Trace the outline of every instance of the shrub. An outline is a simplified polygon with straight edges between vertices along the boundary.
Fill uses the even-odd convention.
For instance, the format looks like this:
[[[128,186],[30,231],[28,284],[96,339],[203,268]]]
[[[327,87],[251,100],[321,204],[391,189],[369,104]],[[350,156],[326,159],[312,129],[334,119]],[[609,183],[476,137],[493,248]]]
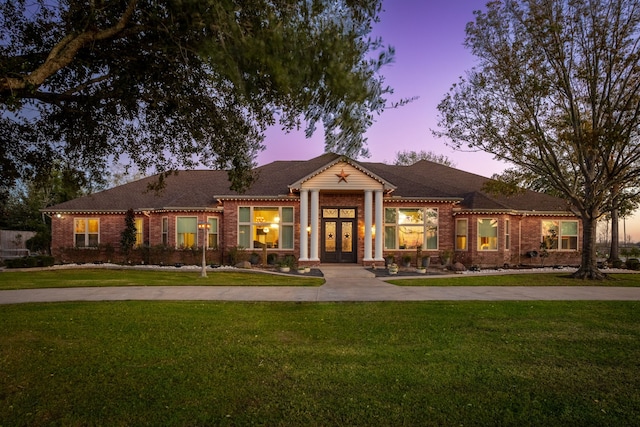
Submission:
[[[628,269],[633,270],[640,270],[640,260],[636,258],[630,258],[626,260],[626,265]]]
[[[54,265],[54,258],[50,256],[46,256],[32,256],[5,260],[5,264],[7,268],[23,268],[44,267],[48,267]]]
[[[247,261],[247,254],[245,248],[241,246],[233,246],[235,247],[230,247],[228,251],[229,265],[235,265],[240,262]]]
[[[270,265],[275,265],[277,261],[278,255],[274,253],[269,253],[267,256],[267,264]]]

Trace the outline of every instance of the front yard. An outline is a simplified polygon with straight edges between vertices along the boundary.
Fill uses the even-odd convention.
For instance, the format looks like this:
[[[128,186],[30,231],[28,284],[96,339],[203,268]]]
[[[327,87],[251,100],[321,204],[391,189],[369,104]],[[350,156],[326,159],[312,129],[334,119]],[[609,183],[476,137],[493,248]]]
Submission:
[[[640,424],[640,308],[639,302],[490,302],[340,303],[105,302],[4,305],[0,311],[0,426],[156,425],[384,426],[393,425],[479,425],[612,426]]]

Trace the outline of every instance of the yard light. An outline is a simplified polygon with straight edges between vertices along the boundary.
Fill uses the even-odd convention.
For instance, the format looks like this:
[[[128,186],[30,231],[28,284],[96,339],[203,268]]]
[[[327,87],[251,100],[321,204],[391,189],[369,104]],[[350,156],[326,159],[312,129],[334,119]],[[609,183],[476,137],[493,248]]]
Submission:
[[[206,256],[205,252],[206,248],[206,243],[207,231],[210,227],[210,224],[207,222],[199,222],[198,225],[198,229],[202,229],[203,231],[203,241],[202,245],[203,247],[202,260],[202,264],[201,277],[207,277],[206,268]]]

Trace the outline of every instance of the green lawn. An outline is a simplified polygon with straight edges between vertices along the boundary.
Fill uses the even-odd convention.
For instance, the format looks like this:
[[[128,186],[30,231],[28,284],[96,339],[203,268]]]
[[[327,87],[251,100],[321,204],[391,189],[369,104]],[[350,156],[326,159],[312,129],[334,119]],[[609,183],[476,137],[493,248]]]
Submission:
[[[324,282],[323,278],[300,275],[274,275],[251,271],[209,271],[207,278],[201,278],[198,270],[145,270],[123,269],[87,269],[63,269],[36,271],[16,271],[6,270],[0,273],[0,290],[66,287],[146,286],[182,286],[186,285],[207,286],[321,286]],[[579,286],[623,286],[636,287],[640,286],[640,274],[610,274],[610,280],[602,281],[580,281],[570,278],[567,273],[536,273],[530,274],[496,275],[463,275],[455,277],[440,277],[400,279],[389,280],[389,283],[400,286]]]
[[[178,269],[169,271],[122,269],[59,269],[39,271],[8,271],[0,272],[0,290],[66,287],[145,286],[250,286],[319,286],[325,282],[323,278],[314,278],[301,275],[276,275],[247,271],[233,271],[225,270],[208,272],[206,279],[199,276],[201,271],[191,270],[187,271]]]
[[[335,303],[109,302],[8,305],[0,307],[0,426],[161,425],[370,426],[463,425],[625,426],[640,425],[640,302],[487,302]]]
[[[640,287],[640,274],[634,273],[610,274],[608,280],[600,281],[578,280],[570,278],[570,274],[566,273],[543,273],[521,274],[490,275],[476,274],[469,274],[453,277],[449,276],[445,277],[439,277],[433,276],[428,278],[420,277],[405,279],[398,279],[388,280],[388,282],[399,286],[604,286],[627,287]]]

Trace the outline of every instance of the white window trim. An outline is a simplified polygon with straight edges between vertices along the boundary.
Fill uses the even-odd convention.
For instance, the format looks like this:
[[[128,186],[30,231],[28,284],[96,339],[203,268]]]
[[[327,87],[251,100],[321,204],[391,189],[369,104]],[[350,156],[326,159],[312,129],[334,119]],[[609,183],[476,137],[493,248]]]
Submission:
[[[505,247],[505,251],[510,251],[512,242],[511,241],[511,220],[509,219],[505,219],[504,222]]]
[[[385,251],[415,251],[417,248],[408,248],[400,249],[399,246],[399,210],[418,209],[423,210],[423,218],[426,218],[426,210],[433,210],[437,213],[436,232],[436,248],[427,248],[427,234],[428,222],[424,220],[422,224],[424,236],[422,244],[421,250],[426,251],[438,251],[440,244],[440,213],[438,207],[421,206],[423,207],[399,206],[401,207],[384,207],[384,209],[394,209],[396,212],[396,223],[387,223],[385,212],[383,215],[385,222],[384,221],[383,231],[386,232],[386,226],[393,226],[395,230],[395,240],[396,248],[384,248]],[[383,238],[383,245],[384,243],[384,236]]]
[[[454,239],[455,237],[454,246],[456,251],[462,251],[460,252],[468,251],[469,249],[469,219],[467,218],[456,218],[454,226],[455,230],[454,229],[455,234]],[[465,235],[465,246],[466,247],[462,248],[457,247],[458,229],[458,222],[465,222],[466,224],[464,237]]]
[[[244,248],[252,250],[257,249],[261,250],[264,248],[253,248],[253,242],[252,235],[254,227],[258,224],[264,224],[263,222],[254,222],[254,209],[269,209],[278,208],[278,215],[280,219],[280,228],[279,233],[282,233],[282,226],[291,226],[293,230],[293,240],[291,248],[284,248],[280,247],[276,248],[265,248],[269,251],[290,251],[296,249],[295,240],[295,230],[296,212],[294,206],[262,205],[242,205],[237,208],[236,244],[240,246],[240,227],[249,225],[249,232],[251,233],[250,240],[250,247]],[[283,222],[282,208],[292,209],[292,222]],[[249,207],[249,222],[244,222],[240,221],[240,209]]]
[[[499,240],[500,232],[500,228],[499,221],[497,217],[478,217],[476,223],[476,249],[479,253],[492,252],[498,252],[500,247],[500,238]],[[496,249],[481,249],[480,246],[480,238],[481,240],[479,222],[482,220],[496,220]]]
[[[547,251],[560,252],[575,252],[579,250],[580,246],[580,224],[578,220],[558,220],[543,219],[540,223],[540,233],[541,239],[544,239],[543,228],[543,222],[551,222],[558,221],[557,249],[547,249]],[[567,235],[571,237],[576,237],[576,249],[563,249],[561,243],[563,234],[561,233],[562,227],[562,223],[576,223],[577,235]]]
[[[207,223],[211,224],[210,223],[211,218],[216,220],[216,228],[215,232],[210,228],[207,229],[207,235],[204,244],[206,245],[206,249],[209,250],[215,250],[220,247],[219,246],[220,244],[219,239],[220,217],[216,216],[208,216],[207,219]],[[215,247],[210,247],[209,244],[209,237],[211,234],[215,234],[216,238]]]
[[[101,223],[100,218],[96,217],[73,217],[73,247],[81,249],[93,249],[97,248],[100,244],[101,236]],[[98,220],[98,232],[97,230],[98,241],[96,246],[88,246],[89,239],[88,238],[89,234],[97,234],[95,233],[89,233],[89,227],[88,220]],[[83,233],[85,241],[85,246],[76,246],[76,236],[82,233],[76,233],[76,220],[83,220],[85,223],[85,232]]]
[[[176,216],[174,221],[175,237],[174,241],[176,250],[177,249],[190,249],[190,247],[180,247],[179,243],[178,242],[178,238],[180,233],[178,231],[178,219],[181,218],[194,218],[196,219],[196,223],[195,238],[194,247],[197,248],[198,246],[199,234],[197,226],[198,221],[198,217],[196,216],[186,216],[182,215],[180,216]]]

